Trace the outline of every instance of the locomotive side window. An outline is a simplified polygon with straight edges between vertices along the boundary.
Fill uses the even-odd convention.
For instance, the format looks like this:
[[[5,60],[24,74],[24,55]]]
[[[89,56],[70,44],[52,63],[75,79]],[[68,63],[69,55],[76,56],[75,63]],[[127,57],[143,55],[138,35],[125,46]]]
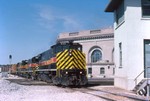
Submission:
[[[78,45],[72,45],[71,44],[70,49],[75,49],[81,51],[82,51],[82,46]]]
[[[42,57],[41,60],[44,61],[45,59],[45,55],[46,54],[42,53]]]
[[[54,56],[56,53],[56,45],[55,45],[51,47],[52,53]]]
[[[82,47],[80,45],[78,48],[79,51],[82,51]]]
[[[49,54],[49,58],[53,57],[53,51],[54,50],[50,49]]]
[[[78,47],[77,45],[75,49],[80,50],[78,51],[82,51],[82,46],[78,45]]]
[[[22,65],[25,65],[29,62],[27,60],[23,60],[22,63]]]
[[[50,50],[48,50],[44,52],[40,55],[42,56],[41,61],[44,61],[49,59],[50,57]]]
[[[69,46],[67,45],[63,45],[63,50],[69,49]]]
[[[56,45],[56,53],[63,51],[62,50],[62,46],[58,45],[57,47]]]
[[[54,56],[55,52],[55,47],[53,46],[52,45],[51,50],[51,51]]]

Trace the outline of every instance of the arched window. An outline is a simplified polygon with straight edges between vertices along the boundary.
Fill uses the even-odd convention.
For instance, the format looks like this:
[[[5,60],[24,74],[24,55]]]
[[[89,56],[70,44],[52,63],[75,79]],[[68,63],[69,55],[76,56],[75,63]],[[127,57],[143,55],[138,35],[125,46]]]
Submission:
[[[100,50],[97,49],[93,51],[91,55],[91,62],[94,62],[92,63],[97,62],[101,60],[102,60],[102,54]]]
[[[103,68],[100,68],[100,74],[105,74],[105,68],[101,67]]]

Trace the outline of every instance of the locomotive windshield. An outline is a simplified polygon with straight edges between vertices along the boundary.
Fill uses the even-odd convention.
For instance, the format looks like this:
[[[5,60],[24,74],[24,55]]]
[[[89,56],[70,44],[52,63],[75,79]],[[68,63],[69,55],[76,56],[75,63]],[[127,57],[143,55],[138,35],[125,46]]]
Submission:
[[[67,49],[75,49],[81,51],[82,51],[82,45],[74,43],[70,43],[60,44],[59,42],[59,44],[52,46],[53,52],[56,53],[63,51]]]
[[[82,51],[82,46],[80,45],[71,45],[70,44],[69,49],[75,49],[81,51]]]

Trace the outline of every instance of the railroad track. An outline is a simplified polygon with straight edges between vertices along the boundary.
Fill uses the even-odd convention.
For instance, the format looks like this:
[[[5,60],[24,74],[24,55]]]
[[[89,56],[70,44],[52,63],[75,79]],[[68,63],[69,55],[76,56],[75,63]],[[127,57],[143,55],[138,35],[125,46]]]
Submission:
[[[95,85],[89,85],[86,87],[79,87],[81,88],[73,87],[67,87],[65,88],[67,92],[68,90],[73,92],[78,91],[82,93],[88,94],[94,96],[98,97],[102,99],[104,99],[104,101],[149,101],[146,99],[142,98],[138,96],[134,96],[121,94],[114,92],[110,92],[105,90],[104,92],[104,90],[92,89],[91,87]],[[47,86],[54,86],[53,84],[41,81],[35,81],[35,80],[20,78],[22,79],[7,79],[8,81],[22,85],[32,85]]]
[[[41,81],[39,81],[28,79],[20,78],[22,79],[5,79],[11,82],[16,83],[20,85],[39,85],[41,86],[44,85],[42,86],[47,85],[51,85],[49,83]]]
[[[88,88],[68,88],[74,91],[79,91],[79,92],[91,95],[98,97],[105,100],[106,101],[150,101],[148,100],[147,99],[135,96],[121,94],[115,93],[110,92],[101,90],[97,90],[90,88],[86,87]]]

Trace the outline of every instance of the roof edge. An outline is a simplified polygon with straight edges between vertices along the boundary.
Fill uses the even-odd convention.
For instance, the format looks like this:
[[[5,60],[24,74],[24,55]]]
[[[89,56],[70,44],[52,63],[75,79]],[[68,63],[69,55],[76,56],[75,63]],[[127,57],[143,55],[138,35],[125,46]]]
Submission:
[[[105,12],[114,12],[122,2],[124,0],[111,0],[107,6],[105,10]]]

